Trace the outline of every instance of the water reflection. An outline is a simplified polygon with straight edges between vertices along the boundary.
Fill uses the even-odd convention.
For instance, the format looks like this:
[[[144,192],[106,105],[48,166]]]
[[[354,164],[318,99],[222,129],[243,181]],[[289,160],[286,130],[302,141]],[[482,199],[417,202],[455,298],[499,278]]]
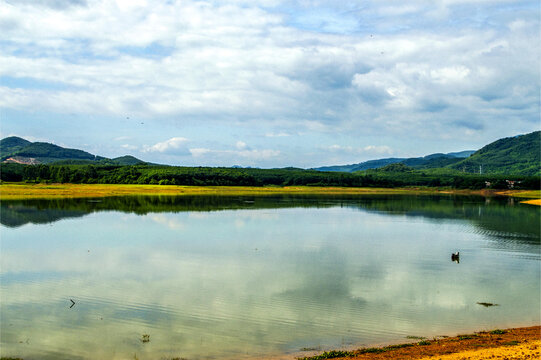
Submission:
[[[353,198],[157,198],[104,199],[100,203],[84,201],[50,201],[2,202],[1,287],[1,356],[48,359],[124,359],[128,358],[151,359],[182,357],[192,359],[258,357],[316,347],[324,348],[402,339],[408,335],[434,335],[472,329],[537,324],[540,316],[539,253],[539,209],[495,200],[488,204],[481,198],[427,197],[373,197]],[[450,261],[450,253],[460,250],[460,265]],[[485,308],[476,302],[499,303],[499,307]],[[150,335],[150,342],[141,341],[144,334]]]

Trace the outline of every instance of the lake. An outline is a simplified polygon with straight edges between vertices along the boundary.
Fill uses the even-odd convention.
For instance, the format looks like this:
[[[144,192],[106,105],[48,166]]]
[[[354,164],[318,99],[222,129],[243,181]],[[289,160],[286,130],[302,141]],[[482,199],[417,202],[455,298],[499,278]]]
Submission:
[[[505,327],[537,325],[541,322],[540,283],[540,207],[519,204],[515,199],[456,196],[371,196],[175,197],[136,197],[66,200],[1,201],[0,285],[1,355],[35,359],[219,359],[309,355],[315,350],[357,347],[383,343],[416,341],[406,337],[446,335]],[[459,263],[451,261],[452,252],[460,251]]]

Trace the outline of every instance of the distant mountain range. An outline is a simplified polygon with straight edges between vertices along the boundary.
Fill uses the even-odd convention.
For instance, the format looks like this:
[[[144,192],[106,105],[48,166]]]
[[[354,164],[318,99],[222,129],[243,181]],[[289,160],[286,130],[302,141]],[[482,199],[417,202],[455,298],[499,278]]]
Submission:
[[[356,164],[346,165],[330,166],[315,168],[315,170],[322,171],[333,171],[350,172],[381,168],[390,164],[399,163],[415,168],[422,168],[443,167],[461,160],[475,153],[474,149],[466,151],[443,154],[444,153],[436,153],[422,157],[408,158],[385,158],[363,162]]]
[[[414,169],[423,169],[446,168],[471,173],[511,174],[532,175],[541,175],[541,130],[527,134],[507,138],[503,138],[491,143],[476,151],[471,150],[444,154],[438,153],[416,158],[387,158],[363,162],[356,164],[320,167],[314,169],[321,171],[332,171],[351,172],[382,168],[392,164],[400,163]]]
[[[312,170],[324,171],[351,172],[383,168],[393,164],[402,164],[402,168],[420,169],[445,169],[471,173],[533,175],[541,175],[541,130],[532,133],[501,139],[487,145],[476,151],[471,150],[444,154],[438,153],[416,158],[387,158],[374,160],[348,165],[319,167]],[[47,142],[31,142],[19,137],[12,136],[0,140],[0,161],[4,163],[37,164],[90,164],[133,165],[142,164],[157,165],[148,163],[129,155],[111,159],[91,154],[82,150],[64,148]]]
[[[144,162],[130,155],[109,159],[104,157],[91,154],[82,150],[65,148],[50,143],[42,142],[31,142],[19,137],[12,136],[0,140],[0,161],[6,163],[17,163],[30,165],[41,164],[87,164],[96,163],[122,165],[132,165],[139,164]]]

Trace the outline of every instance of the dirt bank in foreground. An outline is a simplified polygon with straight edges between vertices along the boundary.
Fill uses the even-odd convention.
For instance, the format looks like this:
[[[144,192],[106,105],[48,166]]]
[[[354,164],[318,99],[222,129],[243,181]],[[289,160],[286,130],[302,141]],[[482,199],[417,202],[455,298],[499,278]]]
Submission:
[[[413,359],[424,359],[459,360],[466,359],[470,360],[485,359],[541,359],[541,326],[529,327],[459,335],[454,337],[439,337],[435,339],[423,339],[415,343],[389,346],[381,348],[360,349],[348,352],[329,352],[311,357],[303,358],[314,360],[333,358],[340,359],[402,359],[406,360]]]

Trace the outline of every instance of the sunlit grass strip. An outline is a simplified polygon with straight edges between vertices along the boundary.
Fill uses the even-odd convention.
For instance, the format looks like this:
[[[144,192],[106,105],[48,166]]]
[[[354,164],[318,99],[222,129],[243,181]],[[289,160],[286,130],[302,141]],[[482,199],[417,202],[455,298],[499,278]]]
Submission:
[[[515,197],[524,198],[537,199],[541,199],[541,190],[511,190],[507,191],[502,191],[497,194],[506,195],[510,195]]]
[[[224,196],[261,196],[279,194],[318,195],[344,195],[367,194],[438,193],[435,189],[426,189],[418,188],[412,189],[362,188],[340,187],[310,187],[306,186],[268,187],[222,186],[200,186],[146,185],[104,184],[37,184],[15,183],[5,183],[0,186],[0,199],[5,200],[28,199],[75,198],[143,195],[201,195]]]
[[[517,190],[511,190],[507,191],[503,191],[498,194],[505,195],[507,195],[515,197],[527,199],[532,199],[530,200],[521,201],[521,203],[532,205],[541,206],[541,190],[529,190],[525,191]]]
[[[55,184],[3,183],[0,186],[0,200],[41,199],[102,197],[143,195],[186,196],[202,195],[213,196],[255,196],[278,195],[352,195],[375,194],[446,194],[469,195],[482,195],[486,196],[495,195],[512,196],[535,199],[532,203],[541,205],[541,190],[527,191],[513,190],[505,191],[445,189],[425,187],[395,188],[371,188],[337,187],[289,186],[284,187],[276,186],[255,187],[245,186],[187,186],[165,185],[108,184]]]

